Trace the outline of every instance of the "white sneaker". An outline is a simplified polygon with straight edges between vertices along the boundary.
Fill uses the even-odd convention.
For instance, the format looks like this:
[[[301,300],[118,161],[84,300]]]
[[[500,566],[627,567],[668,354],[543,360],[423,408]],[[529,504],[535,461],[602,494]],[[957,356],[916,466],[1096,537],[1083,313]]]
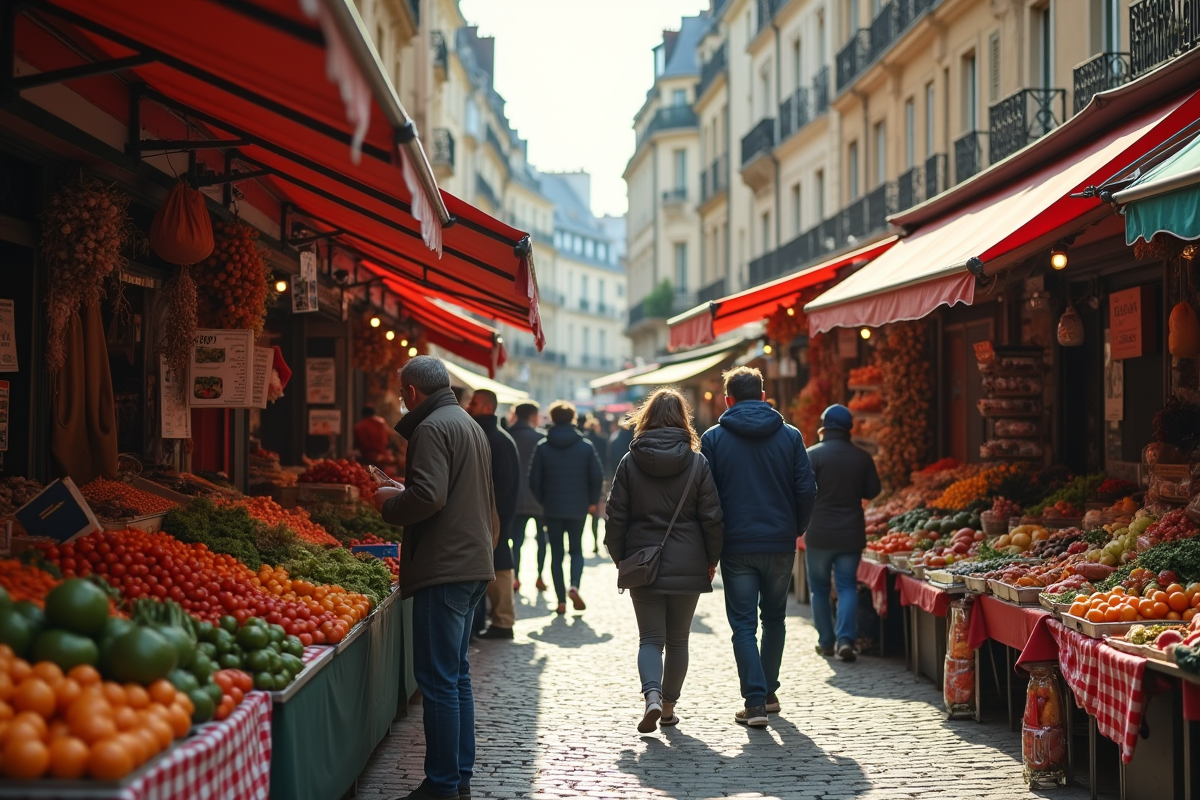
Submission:
[[[644,715],[636,729],[641,733],[649,733],[654,731],[662,714],[662,709],[661,694],[656,691],[650,691],[645,693],[645,708]]]

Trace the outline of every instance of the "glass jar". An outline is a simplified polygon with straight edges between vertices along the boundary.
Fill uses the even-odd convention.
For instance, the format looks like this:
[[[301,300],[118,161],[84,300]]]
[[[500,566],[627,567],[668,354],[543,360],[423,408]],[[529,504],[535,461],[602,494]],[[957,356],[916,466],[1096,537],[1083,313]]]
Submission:
[[[947,614],[947,643],[944,667],[943,688],[945,707],[951,717],[974,716],[976,709],[976,681],[974,652],[969,643],[970,616],[973,600],[969,598],[961,598],[950,602]]]
[[[1023,776],[1030,788],[1065,785],[1067,757],[1067,736],[1065,718],[1065,709],[1054,663],[1026,664],[1030,674],[1022,723],[1022,744]]]

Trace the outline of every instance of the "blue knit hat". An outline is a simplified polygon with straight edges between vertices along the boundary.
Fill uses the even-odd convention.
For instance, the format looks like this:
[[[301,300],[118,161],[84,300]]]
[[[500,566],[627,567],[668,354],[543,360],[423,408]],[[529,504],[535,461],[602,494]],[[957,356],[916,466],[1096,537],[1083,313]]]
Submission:
[[[838,404],[834,404],[825,409],[821,416],[821,426],[828,429],[833,428],[842,429],[849,432],[853,427],[853,416],[851,411],[843,405]]]

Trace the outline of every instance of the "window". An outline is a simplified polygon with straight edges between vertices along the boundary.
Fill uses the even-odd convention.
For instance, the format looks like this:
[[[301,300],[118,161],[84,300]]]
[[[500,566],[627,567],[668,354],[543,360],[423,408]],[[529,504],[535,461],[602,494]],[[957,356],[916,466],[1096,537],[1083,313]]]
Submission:
[[[760,90],[760,112],[757,119],[764,119],[771,115],[770,67],[770,64],[764,64],[759,76]]]
[[[575,332],[574,325],[568,322],[568,352],[574,353],[575,347]]]
[[[607,261],[608,258],[607,253],[607,249],[606,245],[602,243],[598,243],[596,246],[597,250],[597,259],[601,261]]]
[[[1042,88],[1050,88],[1053,80],[1052,70],[1053,66],[1053,34],[1050,7],[1047,5],[1033,11],[1034,19],[1034,40],[1033,55],[1035,59],[1035,74],[1038,85]]]
[[[859,177],[858,146],[856,140],[849,143],[847,160],[848,164],[847,174],[849,183],[848,192],[849,198],[853,200],[857,199],[859,194]]]
[[[580,307],[586,309],[588,306],[588,292],[589,284],[587,275],[582,275],[580,278]]]
[[[1120,18],[1121,12],[1119,0],[1091,0],[1091,50],[1093,54],[1105,52],[1112,53],[1120,51]]]
[[[989,103],[994,103],[1001,97],[1001,61],[1000,38],[999,32],[993,32],[989,38]]]
[[[653,52],[654,58],[654,73],[656,78],[664,72],[666,60],[665,45],[661,44],[654,48]]]
[[[760,242],[761,248],[760,253],[764,254],[770,251],[770,212],[764,212],[761,216],[761,231]]]
[[[574,235],[572,243],[572,249],[574,253],[578,254],[582,253],[582,239],[579,235]]]
[[[688,281],[687,254],[687,243],[684,242],[674,243],[675,275],[675,286],[677,293],[686,293]]]
[[[607,352],[606,331],[603,329],[598,330],[598,353],[601,359],[606,358]]]
[[[925,149],[924,154],[926,158],[933,156],[935,151],[934,137],[935,121],[935,102],[936,98],[934,81],[930,81],[925,88]]]
[[[859,0],[848,0],[848,30],[849,34],[848,39],[853,37],[856,31],[860,26],[860,15]]]
[[[584,243],[584,255],[589,258],[595,258],[595,245],[594,241],[590,239],[586,239]]]
[[[672,90],[671,101],[672,106],[683,106],[687,105],[687,96],[686,89],[677,89]]]
[[[792,43],[792,56],[794,87],[797,92],[804,86],[803,75],[803,70],[801,44],[801,40],[798,36]]]
[[[818,11],[817,18],[818,67],[818,69],[825,67],[826,63],[826,49],[825,22],[824,9]],[[1120,0],[1113,0],[1116,2]]]
[[[791,191],[792,225],[792,232],[793,236],[798,236],[802,231],[801,186],[799,182],[792,186]]]
[[[977,129],[977,104],[978,100],[977,91],[976,58],[974,52],[970,52],[962,57],[962,89],[963,117],[962,121],[965,131],[972,132]]]
[[[916,162],[915,147],[916,132],[915,127],[915,98],[909,98],[905,104],[905,161],[904,165],[906,170],[912,169]]]
[[[684,149],[677,149],[673,151],[674,177],[674,187],[677,193],[682,193],[686,191],[687,181],[687,151]]]
[[[625,288],[623,283],[617,283],[617,294],[618,298],[624,297],[624,292]]]
[[[556,231],[553,237],[554,245],[556,249],[562,249],[562,236],[561,232]]]
[[[602,307],[605,303],[605,297],[606,293],[605,288],[605,280],[601,277],[598,281],[598,302]]]
[[[583,326],[582,331],[582,352],[585,359],[588,358],[590,351],[590,330],[588,326]]]
[[[823,170],[817,170],[814,175],[815,190],[816,210],[817,223],[823,222],[825,218],[824,210],[825,196],[825,176]]]
[[[885,182],[886,176],[886,123],[882,120],[874,125],[875,160],[875,186],[881,185]]]

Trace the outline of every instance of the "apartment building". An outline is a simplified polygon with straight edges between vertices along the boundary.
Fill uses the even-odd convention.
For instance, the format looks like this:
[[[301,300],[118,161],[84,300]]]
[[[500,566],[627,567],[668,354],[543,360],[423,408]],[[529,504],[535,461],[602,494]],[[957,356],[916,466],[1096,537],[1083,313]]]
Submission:
[[[697,207],[702,191],[697,177],[700,161],[699,130],[694,106],[698,76],[697,47],[709,24],[709,16],[684,17],[679,30],[664,32],[663,40],[653,51],[654,81],[634,121],[635,150],[624,172],[628,196],[627,264],[631,302],[626,333],[632,342],[633,355],[650,360],[667,346],[666,319],[694,305],[701,279],[701,237]]]

